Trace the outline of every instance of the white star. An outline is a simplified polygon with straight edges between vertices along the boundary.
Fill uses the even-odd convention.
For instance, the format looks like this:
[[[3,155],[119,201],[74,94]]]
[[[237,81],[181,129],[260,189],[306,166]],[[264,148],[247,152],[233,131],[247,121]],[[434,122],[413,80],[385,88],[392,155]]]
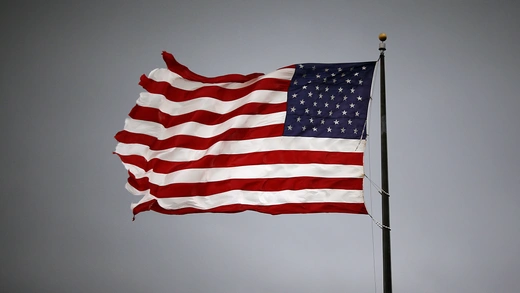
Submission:
[[[352,120],[349,119],[348,122],[349,125],[352,125]]]
[[[317,89],[315,90],[319,90],[319,86],[314,87]]]
[[[334,120],[334,124],[337,125],[339,124],[339,122],[336,118],[336,120]]]
[[[346,128],[345,130],[345,128],[341,128],[341,133],[345,133]]]
[[[327,80],[327,78],[324,78],[323,80],[324,84]]]
[[[337,80],[335,79],[333,79],[333,83],[336,83]]]
[[[364,66],[363,65],[362,70],[366,70],[366,66]]]
[[[292,98],[296,98],[297,96],[296,92],[295,94],[292,95]]]
[[[342,113],[342,115],[347,115],[347,111],[345,110],[343,110]]]
[[[325,72],[328,72],[330,70],[327,68],[326,67]]]
[[[297,122],[300,122],[301,121],[301,117],[297,117]]]
[[[350,91],[352,92],[350,93],[352,93],[356,92],[355,91],[354,87],[353,89],[352,87]]]
[[[333,95],[331,95],[330,99],[333,100],[335,99],[335,96]]]
[[[306,130],[306,126],[303,126],[302,129],[304,132]]]
[[[314,102],[313,105],[315,108],[317,106],[317,102]]]
[[[305,102],[302,98],[302,100],[300,100],[300,104],[302,105],[306,103]]]
[[[310,97],[312,97],[313,93],[314,92],[309,92],[308,95]]]
[[[343,92],[343,88],[341,86],[338,90],[339,93],[342,93]]]
[[[337,75],[334,73],[332,73],[331,76],[334,77]]]
[[[302,77],[305,78],[307,74],[303,74]]]
[[[307,86],[305,85],[301,88],[305,90],[306,88],[307,90]]]
[[[313,118],[310,118],[309,121],[312,125],[314,120],[313,119]]]
[[[327,132],[331,132],[332,130],[329,126],[327,129]]]
[[[296,108],[294,107],[292,107],[291,110],[291,112],[295,112]]]
[[[360,114],[361,113],[357,112],[356,111],[355,116],[360,116]]]
[[[338,69],[338,72],[342,71],[342,68],[340,66]]]
[[[317,130],[317,128],[315,127],[313,127],[313,131],[316,132]]]
[[[323,95],[321,94],[319,94],[319,99],[322,99]]]
[[[348,79],[345,81],[350,84],[352,82],[350,81],[352,80]]]
[[[339,109],[340,108],[340,104],[336,104],[336,109]]]
[[[323,118],[321,121],[321,124],[325,124],[325,120]]]
[[[328,92],[329,90],[328,86],[327,88],[326,86],[325,91]]]
[[[321,115],[322,111],[320,110],[318,110],[317,113],[319,115]]]
[[[332,116],[333,115],[333,111],[329,111],[329,116]]]
[[[309,109],[305,109],[305,113],[308,114],[310,112]]]
[[[329,105],[327,102],[323,105],[326,107],[330,106]]]
[[[359,76],[359,73],[355,73],[354,76]]]
[[[292,130],[292,126],[290,124],[288,127],[288,130]]]
[[[344,96],[343,99],[343,101],[346,101],[347,100],[347,96]]]
[[[302,64],[299,65],[300,68],[304,68],[304,65]]]
[[[360,86],[361,85],[363,84],[363,80],[361,78],[359,81]]]
[[[318,74],[317,73],[316,78],[321,78],[321,76],[322,75]]]
[[[316,66],[312,66],[312,70],[315,70],[316,68]]]
[[[298,85],[298,81],[294,81],[293,85],[294,83],[294,85]]]
[[[345,75],[347,74],[343,73],[342,72],[341,77],[345,77]]]
[[[357,99],[358,101],[362,101],[362,97],[360,96],[358,96]]]
[[[355,104],[351,103],[350,106],[350,108],[354,108],[355,106]]]
[[[356,127],[354,130],[355,135],[356,134],[358,133],[358,129]]]

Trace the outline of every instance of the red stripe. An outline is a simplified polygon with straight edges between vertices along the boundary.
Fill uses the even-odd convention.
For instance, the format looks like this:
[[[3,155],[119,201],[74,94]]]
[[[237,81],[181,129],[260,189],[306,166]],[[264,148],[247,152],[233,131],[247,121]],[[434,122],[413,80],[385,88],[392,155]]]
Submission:
[[[238,108],[226,114],[220,114],[203,110],[199,110],[184,114],[175,116],[163,112],[158,109],[154,108],[145,107],[137,105],[133,108],[129,115],[132,118],[138,120],[144,120],[159,123],[167,128],[172,127],[187,122],[196,122],[208,125],[214,125],[222,123],[238,115],[246,115],[269,114],[286,111],[286,103],[276,104],[254,103],[249,103]]]
[[[196,161],[176,162],[167,161],[156,158],[151,159],[149,162],[143,157],[138,155],[118,155],[124,163],[135,165],[147,172],[151,170],[156,173],[166,174],[184,169],[203,168],[232,167],[250,165],[275,164],[307,164],[311,163],[328,164],[356,165],[363,166],[363,153],[350,153],[332,152],[288,150],[278,150],[276,151],[269,151],[239,154],[230,154],[208,155]]]
[[[213,77],[206,77],[195,73],[190,70],[185,66],[181,64],[175,59],[173,55],[167,52],[162,52],[163,58],[169,70],[178,74],[184,78],[189,80],[201,82],[206,83],[217,83],[232,82],[243,83],[264,75],[263,73],[253,73],[248,75],[234,74],[230,74],[221,76]]]
[[[175,147],[179,147],[188,148],[196,150],[202,150],[207,149],[211,146],[220,141],[244,140],[271,137],[281,136],[283,133],[284,124],[278,124],[274,125],[252,128],[244,128],[230,129],[219,135],[208,138],[203,138],[187,135],[179,135],[168,138],[164,140],[160,140],[155,137],[143,134],[134,133],[124,130],[117,133],[115,138],[118,142],[130,144],[133,143],[145,145],[149,146],[151,150],[160,150],[169,149]]]
[[[159,206],[156,200],[151,201],[140,204],[133,209],[133,214],[136,215],[142,212],[151,210],[159,213],[173,215],[181,215],[193,213],[237,213],[247,211],[254,211],[262,213],[274,215],[285,214],[330,213],[343,213],[364,214],[368,214],[364,203],[292,203],[276,205],[266,206],[236,204],[232,205],[222,206],[207,210],[201,210],[193,208],[186,208],[175,210],[167,210]]]
[[[290,84],[290,80],[270,78],[261,79],[256,82],[244,87],[236,89],[230,89],[217,86],[205,86],[192,91],[184,90],[173,87],[170,83],[163,81],[156,81],[142,75],[139,84],[146,90],[151,93],[164,95],[169,100],[176,102],[182,102],[202,97],[211,97],[223,101],[231,101],[239,99],[252,92],[258,90],[268,90],[286,92],[288,91]]]
[[[134,174],[132,174],[128,169],[128,179],[127,181],[131,186],[140,191],[145,191],[149,189],[149,185],[150,185],[147,177],[145,177],[146,179],[146,181],[142,180],[145,178],[140,179],[136,179]]]
[[[196,183],[177,183],[164,186],[159,186],[149,182],[147,177],[136,179],[131,175],[128,182],[131,186],[140,191],[145,191],[149,189],[152,195],[159,198],[189,197],[194,196],[210,196],[216,194],[234,190],[251,191],[274,192],[288,190],[314,189],[363,190],[363,178],[325,178],[305,176],[307,177],[256,179],[231,179],[214,182]]]

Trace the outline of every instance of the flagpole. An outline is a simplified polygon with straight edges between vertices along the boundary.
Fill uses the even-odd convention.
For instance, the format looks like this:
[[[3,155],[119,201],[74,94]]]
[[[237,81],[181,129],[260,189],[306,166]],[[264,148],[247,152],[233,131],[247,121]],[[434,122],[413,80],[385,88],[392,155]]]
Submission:
[[[382,186],[382,190],[381,194],[382,198],[382,239],[383,261],[383,293],[392,293],[391,263],[390,234],[389,198],[388,169],[387,136],[386,119],[386,99],[385,76],[385,57],[384,53],[386,49],[386,45],[384,42],[386,41],[387,37],[385,33],[381,33],[378,38],[381,42],[379,46],[380,54],[380,70],[381,94],[380,98],[381,132],[381,166]]]

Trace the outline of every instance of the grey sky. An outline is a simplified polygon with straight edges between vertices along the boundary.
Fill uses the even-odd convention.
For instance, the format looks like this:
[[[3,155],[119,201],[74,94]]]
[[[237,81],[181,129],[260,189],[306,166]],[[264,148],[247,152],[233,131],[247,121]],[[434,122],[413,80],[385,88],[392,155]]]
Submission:
[[[380,231],[367,216],[332,214],[270,216],[256,213],[168,216],[147,212],[139,215],[133,223],[129,203],[138,201],[124,189],[127,175],[117,156],[111,154],[117,144],[113,137],[121,128],[140,91],[139,76],[163,65],[161,51],[168,51],[195,72],[208,76],[232,73],[269,72],[283,66],[300,62],[346,62],[378,59],[378,33],[388,33],[386,60],[394,292],[519,292],[520,244],[519,214],[520,164],[518,153],[520,118],[518,36],[520,4],[510,1],[221,1],[76,1],[32,1],[4,3],[0,14],[2,28],[0,121],[2,126],[1,227],[2,260],[0,292],[273,292],[374,292],[374,240],[377,293],[381,290],[381,258]],[[367,174],[379,183],[378,111],[379,85],[374,90]],[[366,184],[366,201],[375,218],[380,219],[380,199],[376,191]]]

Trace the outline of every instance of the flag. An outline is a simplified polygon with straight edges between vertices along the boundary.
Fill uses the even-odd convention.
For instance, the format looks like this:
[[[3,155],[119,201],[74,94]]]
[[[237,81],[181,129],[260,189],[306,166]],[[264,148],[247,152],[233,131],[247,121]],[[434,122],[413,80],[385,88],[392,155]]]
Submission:
[[[141,94],[125,122],[124,129],[114,136],[118,142],[115,152],[121,159],[129,175],[127,189],[133,194],[141,197],[139,202],[132,205],[134,215],[149,210],[166,214],[182,214],[206,212],[233,213],[249,210],[269,214],[313,213],[332,212],[366,214],[363,193],[363,153],[365,149],[366,127],[371,88],[376,62],[338,63],[333,64],[305,63],[284,67],[267,74],[256,73],[248,75],[231,74],[215,77],[205,77],[194,73],[176,61],[172,54],[162,52],[167,68],[155,69],[149,75],[141,77],[140,84],[146,91]]]

